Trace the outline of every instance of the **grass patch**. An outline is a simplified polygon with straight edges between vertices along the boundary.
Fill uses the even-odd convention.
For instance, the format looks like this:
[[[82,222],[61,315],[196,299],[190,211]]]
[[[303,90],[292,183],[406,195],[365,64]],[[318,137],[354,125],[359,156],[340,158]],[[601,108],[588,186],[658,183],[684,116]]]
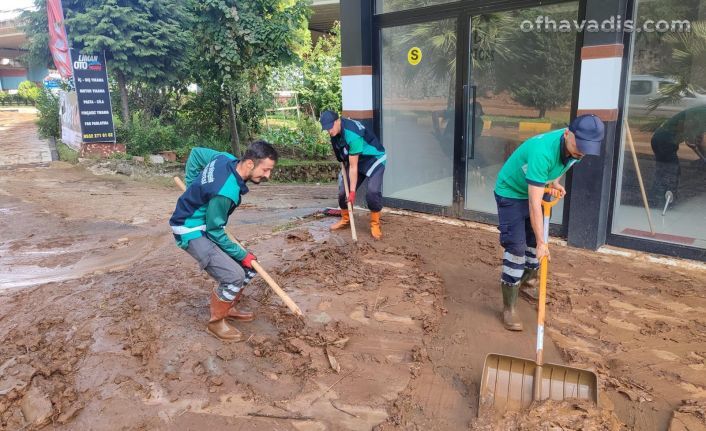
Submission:
[[[280,158],[277,163],[278,166],[302,166],[325,165],[338,165],[338,162],[329,160],[301,160],[284,158]]]
[[[59,158],[59,160],[67,162],[73,164],[77,164],[79,156],[77,151],[74,150],[62,142],[57,141],[56,145]]]
[[[297,120],[295,119],[268,118],[266,122],[265,118],[261,120],[261,125],[265,130],[268,127],[285,127],[291,129],[295,129],[297,126]]]

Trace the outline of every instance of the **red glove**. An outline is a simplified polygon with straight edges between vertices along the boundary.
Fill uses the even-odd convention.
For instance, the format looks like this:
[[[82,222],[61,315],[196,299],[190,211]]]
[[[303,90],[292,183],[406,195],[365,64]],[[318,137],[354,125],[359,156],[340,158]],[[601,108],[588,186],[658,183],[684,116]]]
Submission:
[[[349,194],[348,201],[352,206],[355,202],[356,191],[350,191]]]
[[[247,268],[253,269],[252,265],[252,261],[257,260],[257,258],[252,253],[248,252],[244,259],[241,262],[242,266],[246,267]]]

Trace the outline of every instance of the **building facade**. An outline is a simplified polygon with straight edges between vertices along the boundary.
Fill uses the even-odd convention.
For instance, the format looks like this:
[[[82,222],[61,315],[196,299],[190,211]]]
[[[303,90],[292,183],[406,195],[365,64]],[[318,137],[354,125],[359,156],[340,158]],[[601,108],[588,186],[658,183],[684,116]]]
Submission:
[[[493,189],[499,169],[515,148],[532,135],[564,127],[576,115],[596,113],[606,123],[606,138],[601,156],[587,156],[564,179],[569,195],[551,218],[553,234],[565,237],[570,245],[594,250],[605,244],[706,261],[706,51],[706,0],[591,0],[567,1],[506,0],[341,0],[343,114],[362,121],[374,128],[389,153],[383,195],[388,206],[489,223],[497,223]]]
[[[41,83],[48,73],[48,68],[41,66],[33,66],[27,67],[18,60],[27,50],[23,47],[27,44],[27,39],[26,35],[22,29],[22,24],[18,17],[20,12],[18,11],[10,11],[8,12],[0,12],[0,90],[12,93],[15,93],[20,83],[28,80],[34,82]]]

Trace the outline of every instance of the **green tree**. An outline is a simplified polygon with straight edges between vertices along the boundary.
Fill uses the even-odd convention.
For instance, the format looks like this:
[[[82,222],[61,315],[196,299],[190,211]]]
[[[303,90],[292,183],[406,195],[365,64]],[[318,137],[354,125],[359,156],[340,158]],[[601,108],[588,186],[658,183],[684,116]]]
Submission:
[[[300,102],[308,106],[313,115],[318,116],[322,110],[331,109],[339,112],[342,108],[342,95],[340,71],[341,65],[341,46],[340,23],[336,22],[331,30],[330,35],[325,35],[319,38],[311,50],[303,56],[301,82],[297,89],[300,94]]]
[[[166,86],[185,76],[186,65],[185,61],[193,39],[190,33],[191,21],[185,0],[62,0],[68,37],[72,47],[85,52],[98,52],[105,51],[110,71],[116,78],[120,94],[122,117],[125,122],[129,122],[128,85],[132,83],[146,83],[157,86]],[[42,64],[52,63],[48,48],[48,30],[46,4],[45,0],[35,0],[36,11],[24,12],[28,37],[26,61]]]
[[[110,68],[117,80],[120,93],[123,121],[128,122],[130,118],[129,111],[127,86],[130,81],[145,82],[162,86],[167,85],[182,77],[185,69],[185,60],[192,41],[190,30],[191,20],[184,0],[63,0],[67,31],[73,47],[88,52],[96,52],[105,51],[110,63]]]
[[[308,2],[304,0],[193,0],[195,50],[192,60],[195,77],[198,83],[210,82],[219,85],[228,105],[231,145],[235,154],[239,154],[240,140],[236,121],[242,101],[262,89],[270,67],[293,61],[304,43],[303,38],[309,12]]]
[[[427,67],[406,68],[405,82],[409,83],[420,78],[418,74],[429,74],[432,81],[448,82],[447,103],[448,109],[452,109],[454,103],[456,82],[454,78],[456,70],[456,26],[447,21],[436,21],[428,23],[418,24],[400,38],[399,49],[405,50],[412,46],[419,45],[425,57],[431,60],[431,64]],[[507,45],[514,20],[506,13],[494,13],[481,15],[472,17],[472,33],[473,73],[476,77],[475,81],[481,80],[486,83],[485,77],[494,75],[495,58],[509,58],[511,52]],[[406,56],[406,52],[398,52],[397,56]]]
[[[691,23],[691,31],[686,33],[671,33],[666,35],[664,40],[672,51],[672,61],[663,62],[665,65],[661,72],[670,78],[675,82],[660,86],[659,96],[649,101],[648,106],[652,111],[663,104],[673,104],[678,102],[689,93],[703,93],[706,83],[706,21]]]
[[[496,79],[499,90],[508,90],[515,101],[538,110],[538,118],[546,117],[546,111],[565,105],[570,100],[573,77],[574,59],[576,38],[574,32],[556,32],[540,31],[524,32],[516,30],[510,34],[507,44],[516,54],[499,59],[496,66]],[[521,21],[534,16],[532,12],[525,12],[517,15],[513,29],[519,29]],[[552,18],[558,22],[563,19],[575,19],[575,14],[563,13],[552,13]]]
[[[27,65],[35,64],[47,67],[53,67],[53,60],[49,48],[48,18],[46,6],[46,0],[34,0],[35,10],[24,10],[20,16],[20,21],[23,23],[22,28],[24,34],[28,35],[27,42],[24,46],[25,54],[19,57],[23,63]]]

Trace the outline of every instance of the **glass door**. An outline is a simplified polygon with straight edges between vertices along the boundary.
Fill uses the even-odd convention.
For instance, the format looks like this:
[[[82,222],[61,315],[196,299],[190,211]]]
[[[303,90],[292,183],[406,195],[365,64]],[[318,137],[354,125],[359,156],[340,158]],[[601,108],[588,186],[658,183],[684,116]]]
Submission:
[[[454,102],[456,91],[456,45],[457,19],[444,19],[435,21],[384,28],[381,31],[381,136],[388,155],[383,193],[384,197],[406,202],[405,206],[412,207],[418,204],[432,205],[436,207],[449,208],[453,205],[454,197],[453,188],[455,112]]]
[[[560,32],[550,27],[529,30],[527,23],[535,23],[538,16],[548,17],[556,21],[578,19],[578,1],[560,4],[477,15],[469,17],[468,44],[468,57],[464,79],[465,101],[464,164],[465,188],[463,192],[463,209],[474,213],[497,214],[494,189],[499,170],[515,149],[531,136],[565,127],[570,117],[576,38],[576,32]],[[558,206],[554,211],[552,222],[561,223],[563,209]]]

